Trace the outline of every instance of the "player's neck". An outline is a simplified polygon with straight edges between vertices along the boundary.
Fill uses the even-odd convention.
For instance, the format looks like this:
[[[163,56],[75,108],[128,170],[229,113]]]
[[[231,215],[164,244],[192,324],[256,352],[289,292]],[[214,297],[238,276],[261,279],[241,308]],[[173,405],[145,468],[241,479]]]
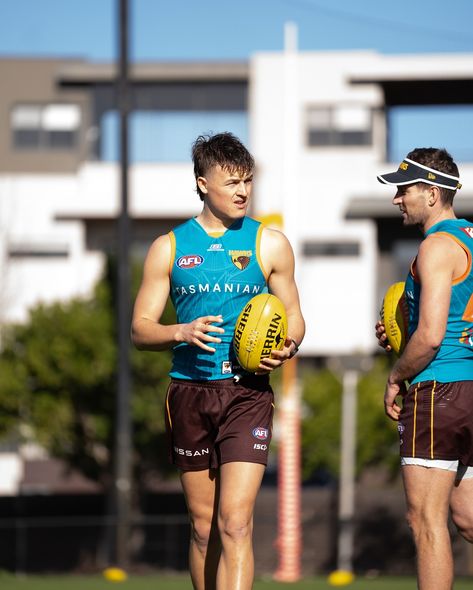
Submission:
[[[423,228],[424,233],[428,231],[432,227],[436,224],[442,221],[452,219],[456,219],[456,215],[451,207],[447,208],[443,208],[429,216],[429,219],[424,223]]]
[[[229,227],[235,223],[236,219],[228,218],[221,218],[217,216],[211,211],[207,208],[204,208],[200,214],[195,217],[196,221],[208,232],[213,232],[211,233],[220,232],[225,232]]]

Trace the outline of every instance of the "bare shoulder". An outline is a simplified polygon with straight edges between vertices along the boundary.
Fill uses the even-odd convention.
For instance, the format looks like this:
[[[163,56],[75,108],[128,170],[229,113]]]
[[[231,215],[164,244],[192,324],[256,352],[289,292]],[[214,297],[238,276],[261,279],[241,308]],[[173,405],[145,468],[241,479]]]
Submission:
[[[425,239],[420,245],[417,260],[417,264],[418,268],[421,273],[429,273],[430,275],[442,273],[453,274],[457,261],[457,255],[460,251],[458,244],[447,236],[433,234]]]
[[[157,270],[159,269],[168,268],[171,261],[172,247],[172,242],[169,234],[164,234],[155,239],[148,250],[145,263],[145,269],[153,268]]]
[[[261,243],[263,249],[278,250],[283,251],[286,249],[291,249],[289,242],[287,238],[283,232],[273,228],[264,227],[262,232]]]
[[[272,228],[264,227],[261,238],[261,256],[264,267],[268,273],[283,271],[294,267],[294,256],[293,251],[288,239],[283,232]]]
[[[422,242],[419,249],[419,256],[426,258],[442,259],[447,258],[457,251],[462,249],[457,242],[447,234],[436,233],[426,237]]]

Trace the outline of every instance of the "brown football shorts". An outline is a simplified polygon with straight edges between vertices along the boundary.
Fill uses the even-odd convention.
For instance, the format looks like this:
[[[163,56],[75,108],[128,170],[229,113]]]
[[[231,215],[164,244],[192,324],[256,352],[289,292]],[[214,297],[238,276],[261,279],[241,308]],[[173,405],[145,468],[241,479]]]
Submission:
[[[447,460],[459,460],[462,465],[473,465],[473,381],[462,381],[447,383],[441,383],[433,381],[426,381],[411,385],[403,400],[403,405],[398,424],[398,428],[400,439],[400,456],[407,457]]]
[[[217,467],[225,463],[236,461],[259,463],[266,465],[272,432],[272,423],[274,408],[274,395],[269,383],[269,376],[253,376],[242,377],[238,383],[232,378],[213,381],[201,382],[172,379],[167,392],[165,404],[166,427],[168,436],[170,462],[185,471],[194,471]]]

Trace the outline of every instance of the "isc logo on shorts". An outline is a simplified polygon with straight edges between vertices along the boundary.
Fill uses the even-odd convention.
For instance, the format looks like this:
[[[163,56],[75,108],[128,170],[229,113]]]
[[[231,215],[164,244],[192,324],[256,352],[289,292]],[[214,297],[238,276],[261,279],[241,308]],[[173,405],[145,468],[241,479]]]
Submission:
[[[253,449],[258,450],[266,451],[268,447],[267,446],[266,444],[256,443],[255,443],[253,447]]]
[[[258,428],[254,428],[252,432],[253,436],[259,440],[266,440],[268,437],[269,432],[268,429],[260,427],[256,427]]]
[[[179,268],[187,269],[192,268],[199,266],[204,262],[204,258],[202,256],[195,254],[185,255],[180,257],[176,262],[176,263]]]

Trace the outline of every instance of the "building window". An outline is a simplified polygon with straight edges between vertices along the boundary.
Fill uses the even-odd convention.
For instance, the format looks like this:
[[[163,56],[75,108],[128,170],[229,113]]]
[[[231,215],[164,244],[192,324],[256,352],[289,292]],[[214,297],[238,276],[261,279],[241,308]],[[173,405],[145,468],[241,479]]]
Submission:
[[[372,113],[369,107],[358,105],[343,105],[328,107],[310,107],[307,112],[307,140],[309,146],[363,146],[372,144]]]
[[[345,241],[341,242],[331,241],[313,241],[309,242],[304,242],[302,246],[302,252],[305,257],[358,257],[360,254],[360,244],[357,242]]]
[[[25,242],[21,243],[12,243],[7,246],[8,258],[17,258],[21,259],[32,258],[67,258],[69,255],[69,246],[65,243],[48,243]]]
[[[23,104],[14,106],[11,112],[11,126],[13,137],[13,144],[15,148],[40,150],[51,149],[73,149],[77,144],[81,118],[81,113],[78,105],[67,104],[29,105]]]

